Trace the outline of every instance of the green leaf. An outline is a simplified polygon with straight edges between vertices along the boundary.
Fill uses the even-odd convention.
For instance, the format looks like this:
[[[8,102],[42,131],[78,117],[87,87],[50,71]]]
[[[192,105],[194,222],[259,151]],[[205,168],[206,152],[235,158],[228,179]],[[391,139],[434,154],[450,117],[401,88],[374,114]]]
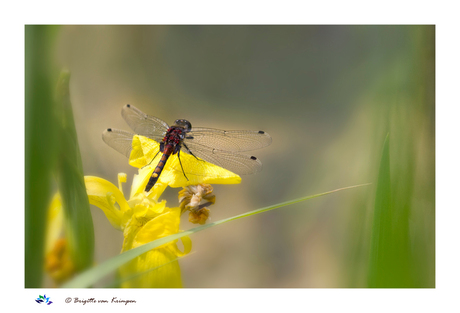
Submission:
[[[368,286],[381,288],[384,287],[412,287],[411,278],[408,225],[408,218],[406,213],[399,210],[400,206],[395,205],[392,201],[392,197],[393,193],[390,172],[390,152],[389,135],[387,135],[384,143],[379,170],[375,198],[373,225],[371,242],[370,261],[368,277]]]
[[[41,286],[44,250],[47,211],[51,196],[51,185],[52,171],[55,166],[57,146],[56,141],[57,127],[54,115],[55,102],[53,89],[53,85],[57,77],[53,69],[53,63],[50,56],[54,42],[56,31],[56,27],[27,25],[25,29],[25,288],[36,288]]]
[[[310,196],[300,198],[252,211],[239,215],[201,226],[176,234],[161,238],[133,249],[129,250],[106,261],[93,268],[90,269],[76,277],[62,286],[65,288],[82,288],[90,286],[106,275],[115,270],[122,265],[140,255],[150,250],[158,247],[164,244],[182,237],[187,236],[206,229],[232,221],[258,214],[283,207],[339,191],[367,185],[369,184],[360,185],[347,187]]]
[[[59,155],[57,169],[57,175],[59,190],[62,200],[66,219],[65,228],[65,233],[68,243],[73,261],[76,266],[77,272],[91,266],[93,262],[94,246],[94,231],[89,202],[85,186],[81,159],[76,130],[74,122],[69,89],[70,73],[62,70],[57,86],[58,117],[60,122],[60,127],[59,132],[60,136]]]

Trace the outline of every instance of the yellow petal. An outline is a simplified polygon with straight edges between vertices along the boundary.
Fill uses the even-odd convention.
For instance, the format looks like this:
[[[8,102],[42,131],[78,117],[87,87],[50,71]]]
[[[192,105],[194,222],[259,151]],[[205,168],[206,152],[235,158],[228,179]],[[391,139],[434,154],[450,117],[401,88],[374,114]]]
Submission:
[[[176,245],[173,241],[148,252],[138,257],[120,268],[119,272],[121,280],[129,279],[122,284],[122,287],[129,288],[143,287],[148,288],[158,287],[162,288],[177,287],[182,287],[181,275],[177,257],[189,252],[192,244],[185,239],[184,246],[184,253],[178,250]],[[125,240],[123,246],[123,252],[149,242],[178,232],[180,220],[180,208],[165,208],[164,212],[149,221],[143,225],[140,225],[141,219],[133,215],[129,224],[125,229]]]
[[[92,204],[100,208],[104,213],[114,228],[121,229],[121,225],[123,212],[130,210],[129,206],[122,193],[115,185],[101,178],[92,176],[85,176],[85,183],[90,204]],[[116,201],[121,209],[117,209],[114,205]]]
[[[180,239],[181,240],[184,247],[184,251],[180,251],[180,249],[175,245],[168,246],[168,248],[173,250],[176,256],[181,257],[186,255],[189,253],[190,253],[192,246],[192,242],[189,236],[185,236]]]
[[[177,233],[179,231],[180,215],[180,208],[176,207],[177,208],[172,208],[168,211],[154,218],[149,221],[141,228],[137,234],[134,239],[132,248],[136,247],[160,238]]]
[[[51,202],[50,206],[48,210],[47,225],[46,237],[45,252],[46,254],[50,252],[61,235],[63,229],[64,215],[60,194],[56,193],[53,198]]]
[[[165,200],[158,202],[150,198],[144,193],[140,193],[133,198],[128,201],[129,206],[132,208],[132,212],[130,214],[138,218],[144,217],[149,219],[149,220],[159,215],[160,214],[165,212],[165,209],[169,210],[169,208],[166,208],[166,202]]]
[[[128,288],[181,288],[182,284],[180,268],[175,253],[169,249],[165,248],[158,248],[143,254],[120,268],[119,273],[121,279],[126,281],[122,283],[121,287]]]
[[[159,160],[161,157],[161,153],[158,153],[160,149],[159,148],[159,143],[153,140],[143,136],[135,135],[134,134],[132,142],[132,149],[129,160],[129,164],[134,167],[141,168],[151,163],[155,157]]]
[[[124,196],[123,191],[122,184],[125,183],[126,183],[127,179],[127,174],[125,173],[118,173],[118,188]]]
[[[200,159],[198,160],[192,155],[185,153],[181,153],[180,158],[180,162],[179,164],[179,159],[177,155],[171,155],[168,160],[163,171],[160,176],[159,182],[167,182],[169,186],[174,188],[200,184],[204,183],[209,184],[239,184],[241,181],[241,177],[234,173],[223,168]],[[186,174],[186,178],[183,174],[180,164],[181,162]],[[190,174],[191,171],[194,174]]]

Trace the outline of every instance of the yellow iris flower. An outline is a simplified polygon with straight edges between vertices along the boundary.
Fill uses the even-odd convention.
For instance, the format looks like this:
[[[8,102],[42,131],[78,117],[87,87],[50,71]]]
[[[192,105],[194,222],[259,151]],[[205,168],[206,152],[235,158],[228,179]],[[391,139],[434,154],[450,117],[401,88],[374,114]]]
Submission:
[[[132,148],[129,164],[139,168],[139,174],[134,177],[129,199],[125,199],[122,191],[121,184],[126,181],[126,175],[119,175],[119,188],[101,178],[88,176],[84,178],[90,203],[102,209],[112,226],[123,231],[124,237],[122,252],[126,251],[160,238],[179,232],[180,216],[185,210],[185,202],[181,199],[181,207],[168,208],[165,201],[158,201],[161,195],[167,186],[176,187],[183,187],[193,185],[214,183],[223,184],[235,184],[240,183],[241,179],[238,175],[210,163],[202,161],[199,169],[193,174],[187,174],[187,178],[177,170],[178,155],[171,155],[162,172],[159,179],[150,192],[146,193],[144,189],[156,165],[155,160],[151,161],[155,156],[160,157],[158,143],[145,137],[134,135],[132,144]],[[177,240],[152,250],[136,258],[119,269],[119,277],[123,282],[121,287],[182,287],[179,265],[177,259],[191,251],[191,240],[187,237],[182,237],[182,243],[185,251],[180,251],[177,245]],[[192,164],[197,161],[194,156],[185,153],[180,155],[182,164]],[[209,193],[213,191],[210,186],[205,190]],[[200,193],[202,189],[198,188],[196,193]],[[208,194],[203,200],[210,199]],[[211,201],[204,205],[215,203]],[[206,219],[200,219],[201,224]]]
[[[180,214],[180,208],[168,208],[164,200],[160,202],[147,196],[144,192],[137,193],[127,201],[124,196],[122,190],[111,183],[99,177],[85,176],[85,182],[90,203],[100,208],[105,214],[112,226],[124,232],[123,252],[160,238],[174,234],[179,232]],[[119,276],[122,281],[121,287],[182,287],[179,264],[177,258],[191,252],[191,242],[189,238],[182,238],[184,252],[180,251],[177,246],[177,241],[171,242],[140,256],[120,268]],[[126,175],[119,173],[119,185],[126,180]],[[160,195],[155,195],[157,199]]]
[[[53,198],[49,207],[47,220],[48,222],[45,247],[45,270],[53,281],[56,286],[58,286],[70,278],[75,274],[75,267],[71,257],[68,243],[63,235],[64,215],[61,198],[58,192]]]
[[[104,179],[92,176],[85,176],[85,184],[90,203],[101,209],[113,227],[123,231],[124,238],[122,252],[124,252],[157,239],[180,232],[180,215],[189,209],[192,222],[203,224],[209,215],[209,211],[206,207],[214,203],[215,197],[211,194],[212,187],[204,184],[214,183],[221,184],[237,184],[242,180],[239,176],[227,170],[207,162],[201,161],[198,169],[192,174],[187,174],[187,178],[177,169],[178,155],[171,155],[154,187],[147,193],[143,191],[157,163],[155,157],[159,158],[159,143],[142,136],[134,135],[132,143],[132,150],[129,162],[131,165],[139,168],[139,174],[134,176],[129,198],[125,198],[122,188],[122,183],[126,182],[126,174],[120,173],[118,177],[118,187]],[[145,253],[121,267],[118,274],[122,287],[132,288],[137,287],[182,287],[182,282],[178,258],[187,254],[191,251],[191,241],[188,236],[180,238],[185,251],[178,250],[177,240],[166,244]],[[181,206],[170,208],[166,206],[166,201],[158,201],[161,195],[167,186],[176,187],[190,186],[179,194]],[[185,153],[180,155],[182,164],[193,166],[197,161],[194,156]],[[57,215],[56,207],[62,206],[59,197],[56,196],[51,207],[51,214]],[[50,242],[57,235],[52,231],[50,235]],[[208,201],[204,204],[200,205],[201,200]],[[206,187],[192,187],[201,184]],[[64,269],[70,266],[60,265]],[[68,277],[59,272],[60,276]]]

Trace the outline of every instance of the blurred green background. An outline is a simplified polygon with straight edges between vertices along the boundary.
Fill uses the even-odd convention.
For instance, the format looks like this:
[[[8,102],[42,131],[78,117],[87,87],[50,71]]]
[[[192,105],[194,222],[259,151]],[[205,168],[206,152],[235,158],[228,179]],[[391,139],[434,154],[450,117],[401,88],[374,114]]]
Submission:
[[[106,145],[101,138],[102,131],[108,127],[130,130],[120,115],[122,106],[128,103],[171,124],[177,118],[189,119],[192,125],[225,129],[265,130],[273,137],[272,146],[253,153],[265,164],[262,173],[244,177],[240,185],[214,185],[217,202],[212,208],[212,220],[217,220],[287,200],[351,185],[372,182],[371,186],[348,190],[295,205],[286,210],[277,210],[213,228],[192,236],[194,253],[180,261],[185,287],[435,287],[435,104],[434,82],[435,26],[61,26],[49,51],[53,63],[70,71],[70,95],[81,154],[84,174],[102,177],[116,184],[118,172],[128,173],[128,186],[137,170],[129,166],[126,158]],[[395,271],[384,269],[380,283],[370,276],[377,271],[371,257],[375,235],[374,207],[378,173],[385,138],[388,133],[391,189],[388,200],[392,206],[391,240],[402,244],[390,251]],[[123,234],[113,228],[99,209],[91,206],[95,235],[95,261],[99,263],[119,253]],[[168,189],[164,195],[170,207],[177,205],[177,189]],[[193,228],[184,215],[181,229]]]

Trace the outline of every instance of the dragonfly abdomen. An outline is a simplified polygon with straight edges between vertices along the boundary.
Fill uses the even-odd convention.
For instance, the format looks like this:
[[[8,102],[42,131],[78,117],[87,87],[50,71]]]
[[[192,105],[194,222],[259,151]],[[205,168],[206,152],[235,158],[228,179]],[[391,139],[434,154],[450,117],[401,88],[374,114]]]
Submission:
[[[164,146],[163,154],[155,169],[150,177],[149,181],[145,187],[145,191],[150,191],[157,181],[166,164],[166,161],[168,161],[170,155],[175,153],[176,148],[176,144],[171,144],[169,143]]]
[[[163,170],[166,163],[171,153],[168,149],[165,149],[165,151],[151,176],[146,186],[145,191],[148,192],[154,186]]]

